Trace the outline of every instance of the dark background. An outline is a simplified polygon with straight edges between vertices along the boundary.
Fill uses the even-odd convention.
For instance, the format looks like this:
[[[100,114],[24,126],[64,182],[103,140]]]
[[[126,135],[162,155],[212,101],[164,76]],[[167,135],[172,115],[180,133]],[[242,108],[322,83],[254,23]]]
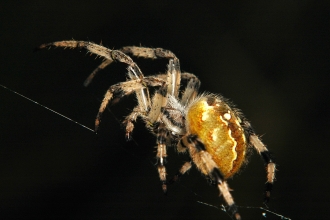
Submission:
[[[125,65],[115,64],[101,72],[89,88],[84,88],[82,82],[101,61],[93,56],[86,55],[85,51],[56,49],[33,52],[33,48],[43,43],[73,39],[100,42],[111,49],[129,45],[140,45],[170,49],[180,58],[182,70],[195,73],[202,82],[201,91],[220,93],[234,101],[243,111],[274,155],[278,164],[277,177],[269,206],[271,210],[293,219],[327,219],[330,202],[329,194],[329,96],[330,2],[314,1],[256,1],[250,2],[218,1],[216,5],[210,2],[150,1],[10,1],[0,3],[0,56],[1,60],[0,83],[80,123],[92,128],[104,92],[110,85],[125,80]],[[134,98],[127,98],[106,112],[98,135],[2,88],[0,92],[0,219],[230,219],[223,211],[197,202],[202,202],[219,207],[224,201],[218,197],[217,189],[208,185],[204,178],[194,169],[178,183],[169,187],[168,196],[163,195],[155,166],[155,138],[147,132],[142,123],[138,123],[134,132],[134,141],[126,142],[119,122],[134,104]],[[228,182],[244,219],[263,219],[261,210],[245,208],[262,206],[262,195],[266,177],[263,162],[256,153],[250,159],[250,165],[241,173]],[[155,61],[136,59],[145,75],[163,72],[166,68],[166,60]],[[177,155],[173,149],[169,149],[168,172],[170,177],[187,158],[183,155]],[[266,219],[281,219],[268,213]]]

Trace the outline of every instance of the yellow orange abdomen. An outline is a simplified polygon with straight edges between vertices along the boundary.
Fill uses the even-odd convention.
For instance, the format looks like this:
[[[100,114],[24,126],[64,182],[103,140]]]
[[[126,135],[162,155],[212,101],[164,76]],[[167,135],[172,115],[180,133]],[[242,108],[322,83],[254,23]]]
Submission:
[[[240,124],[241,120],[229,106],[222,101],[219,97],[212,95],[205,95],[207,96],[200,97],[189,106],[186,117],[186,121],[189,134],[197,135],[205,147],[206,151],[210,154],[220,170],[225,179],[226,179],[232,176],[239,170],[245,159],[245,155],[247,147],[246,140],[242,126]]]

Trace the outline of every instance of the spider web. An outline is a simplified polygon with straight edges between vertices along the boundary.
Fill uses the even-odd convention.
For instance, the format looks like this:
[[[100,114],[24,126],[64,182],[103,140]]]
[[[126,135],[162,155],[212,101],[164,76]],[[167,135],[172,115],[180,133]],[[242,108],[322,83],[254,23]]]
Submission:
[[[83,128],[95,133],[94,129],[88,127],[52,109],[36,101],[25,96],[20,93],[5,86],[1,84],[0,83],[0,87],[25,99],[41,107],[46,109],[51,112],[60,116],[71,122],[76,124]],[[203,196],[200,195],[194,191],[189,187],[180,182],[179,182],[175,184],[180,184],[183,188],[191,193],[195,198],[195,202],[201,205],[209,207],[213,209],[216,209],[222,212],[225,212],[228,216],[228,218],[232,219],[225,206],[223,205],[214,205],[206,202],[200,201],[203,200]],[[269,210],[268,207],[263,207],[243,206],[238,206],[239,209],[252,209],[261,211],[260,216],[263,218],[267,218],[271,216],[275,216],[279,219],[290,220],[292,219],[285,216],[273,211]],[[136,158],[142,161],[141,157],[133,153],[133,152],[122,146],[120,146],[125,152]],[[121,122],[113,112],[108,108],[106,109],[117,122],[120,126]],[[137,146],[139,146],[138,142],[132,137],[131,136],[131,141]],[[151,166],[154,167],[156,166],[154,162],[150,159],[148,159]]]

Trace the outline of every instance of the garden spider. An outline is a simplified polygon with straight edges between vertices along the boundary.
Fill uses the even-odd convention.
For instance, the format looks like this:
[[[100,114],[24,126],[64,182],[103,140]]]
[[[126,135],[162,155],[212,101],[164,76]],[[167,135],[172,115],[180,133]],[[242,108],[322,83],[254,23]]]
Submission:
[[[156,136],[157,148],[157,167],[163,190],[166,194],[167,184],[177,181],[180,176],[184,174],[195,164],[198,170],[213,182],[218,188],[228,206],[230,212],[236,220],[241,219],[227,184],[226,180],[234,175],[246,162],[246,155],[250,148],[254,147],[266,162],[267,177],[265,198],[268,202],[275,175],[275,164],[269,152],[258,136],[254,132],[250,124],[245,118],[242,113],[222,96],[208,93],[198,94],[200,83],[199,79],[193,74],[187,73],[181,73],[179,60],[171,51],[158,48],[150,48],[130,46],[117,50],[112,50],[100,45],[91,42],[70,40],[43,44],[38,49],[48,48],[52,46],[70,48],[85,48],[88,52],[106,59],[92,73],[85,81],[85,87],[89,84],[97,72],[115,61],[127,64],[128,75],[129,79],[111,86],[106,92],[95,121],[95,131],[99,127],[101,116],[110,101],[134,93],[136,94],[138,104],[123,122],[126,127],[126,137],[129,139],[134,128],[134,123],[138,117],[143,119],[148,129]],[[180,170],[171,180],[167,181],[164,160],[167,156],[166,148],[174,143],[177,147],[178,152],[188,152],[190,156],[190,161],[184,163]],[[155,59],[160,58],[168,59],[167,73],[145,77],[138,66],[127,54],[139,57]],[[187,86],[179,96],[181,79],[187,80]],[[157,88],[151,100],[149,94],[149,86]]]

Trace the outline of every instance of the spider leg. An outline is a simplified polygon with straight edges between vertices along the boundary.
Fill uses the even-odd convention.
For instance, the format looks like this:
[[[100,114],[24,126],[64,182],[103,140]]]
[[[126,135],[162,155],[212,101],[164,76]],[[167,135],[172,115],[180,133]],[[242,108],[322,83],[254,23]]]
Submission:
[[[167,157],[166,148],[166,140],[168,133],[167,129],[165,128],[164,124],[160,124],[157,129],[157,153],[156,158],[157,156],[157,166],[160,179],[162,183],[162,187],[163,191],[166,195],[167,192],[166,175],[166,168],[164,164],[164,158]]]
[[[276,165],[269,152],[265,145],[262,142],[258,137],[257,135],[253,134],[251,135],[250,136],[250,141],[251,143],[259,153],[262,157],[267,166],[266,168],[267,172],[267,181],[265,187],[265,201],[263,202],[267,203],[269,201],[272,188],[274,182],[276,169]]]
[[[102,70],[108,66],[114,61],[112,60],[105,59],[107,60],[104,61],[95,69],[93,71],[86,79],[84,83],[84,86],[87,87],[91,82],[97,73],[101,70]],[[147,48],[148,50],[143,53],[139,53],[138,57],[150,58],[154,59],[158,57],[154,54],[153,49]],[[137,50],[133,48],[143,49],[140,47],[125,47],[122,49],[119,50],[125,53],[132,53],[132,51]],[[187,74],[189,74],[189,78],[193,78],[191,77],[198,78],[194,75],[189,73],[181,73],[186,75],[182,76],[186,78],[187,78]],[[171,52],[174,56],[167,56],[171,58],[176,56]],[[167,75],[161,74],[165,76]],[[137,53],[133,54],[134,55]]]
[[[187,73],[182,73],[182,78],[185,79],[189,79],[189,81],[183,94],[180,102],[184,107],[186,106],[197,96],[200,85],[201,84],[199,79],[193,74]]]
[[[136,95],[136,97],[138,101],[140,108],[141,111],[148,112],[150,109],[150,98],[149,91],[147,87],[145,87],[135,91]],[[135,79],[139,79],[139,75],[141,75],[137,72],[135,71],[139,71],[139,69],[135,69],[130,66],[128,69],[128,75],[132,80]]]
[[[178,101],[176,97],[169,95],[165,99],[167,103],[166,108],[162,110],[161,120],[166,126],[169,130],[178,135],[182,135],[186,134],[184,113],[185,115],[185,105],[182,104],[182,101]],[[183,99],[186,106],[190,101],[196,97],[200,84],[200,82],[197,77],[192,74],[188,73],[183,74],[186,79],[190,79],[188,83],[187,87],[183,95]],[[162,78],[170,79],[170,73],[169,71],[166,78],[166,74],[157,75],[157,77]]]
[[[145,77],[143,80],[139,79],[132,80],[115,84],[115,85],[110,86],[110,87],[106,92],[103,99],[98,112],[95,122],[95,130],[97,131],[98,128],[100,123],[102,114],[106,108],[110,100],[111,101],[112,100],[114,96],[119,99],[134,92],[147,86],[160,86],[164,87],[164,82],[155,78],[151,77]]]
[[[169,61],[168,68],[168,72],[167,70],[168,75],[167,79],[168,87],[168,94],[169,94],[175,97],[178,97],[179,90],[181,79],[181,74],[179,60],[177,59],[170,59]]]
[[[160,116],[163,112],[166,106],[167,102],[167,94],[166,92],[167,84],[163,84],[156,92],[153,97],[152,100],[152,105],[147,117],[148,119],[148,123],[152,124],[158,121]]]
[[[126,136],[125,134],[126,140],[130,140],[131,138],[131,134],[133,131],[134,127],[134,123],[137,119],[137,117],[142,115],[142,114],[139,110],[138,106],[133,109],[133,111],[127,116],[123,122],[124,126],[125,124]]]
[[[193,161],[197,168],[205,175],[211,177],[211,179],[215,180],[219,190],[225,201],[229,207],[228,210],[236,220],[240,220],[241,218],[238,212],[237,207],[234,202],[233,198],[230,192],[228,185],[216,164],[209,153],[205,149],[203,143],[194,135],[187,135],[182,138],[182,143],[186,146]]]
[[[146,121],[147,125],[153,127],[157,137],[157,165],[160,181],[161,179],[163,192],[166,194],[167,190],[166,172],[166,168],[164,164],[164,160],[167,156],[166,151],[166,145],[167,137],[169,134],[168,128],[171,128],[175,130],[176,126],[171,120],[167,119],[166,110],[165,108],[168,102],[167,89],[168,84],[164,83],[156,92],[152,99],[152,105],[149,113],[147,117],[149,121]]]
[[[182,176],[191,169],[192,165],[192,162],[190,158],[190,161],[185,162],[181,167],[177,173],[170,179],[168,183],[171,184],[178,181],[181,177]],[[183,143],[183,139],[180,139],[180,140],[177,145],[177,150],[179,153],[183,153],[187,151],[187,149]]]
[[[105,47],[101,45],[98,45],[94,43],[85,41],[76,41],[73,40],[69,41],[61,41],[43,44],[38,47],[38,49],[50,48],[51,46],[69,48],[84,48],[89,52],[96,55],[104,58],[108,60],[108,62],[104,62],[98,67],[108,65],[113,61],[116,61],[124,63],[128,65],[129,75],[131,79],[143,79],[143,75],[141,71],[135,62],[128,56],[124,53],[118,50],[112,50]],[[146,112],[149,106],[145,100],[149,99],[146,89],[142,88],[139,92],[138,96],[138,100],[143,107]]]
[[[114,61],[112,60],[105,59],[107,60],[104,61],[95,69],[94,70],[86,79],[84,82],[84,86],[87,87],[91,82],[95,76],[99,71],[103,69],[109,65]]]
[[[113,62],[113,60],[108,60],[108,59],[104,61],[88,76],[89,77],[85,80],[84,85],[86,88],[91,82],[97,73],[101,70],[105,68]],[[126,50],[120,50],[124,52],[124,53],[128,53],[128,51]],[[152,56],[151,58],[153,58]]]
[[[144,118],[147,123],[147,126],[149,126],[153,124],[148,120],[145,118],[147,112],[146,112],[137,105],[128,116],[127,115],[125,119],[123,122],[126,132],[126,140],[130,140],[131,138],[131,134],[134,128],[134,123],[137,119],[137,117],[141,117]],[[145,81],[147,81],[149,87],[150,86],[154,87],[156,86],[165,85],[165,81],[154,76],[147,76],[149,77],[145,77]],[[162,99],[162,97],[154,97],[155,104],[156,104],[158,100],[159,103],[159,99]],[[153,110],[154,111],[157,109],[159,109],[159,107],[154,107]],[[136,93],[139,91],[135,91]],[[157,113],[152,113],[155,114]]]
[[[110,86],[110,87],[106,92],[100,106],[99,111],[96,118],[95,125],[96,132],[98,128],[100,123],[102,113],[103,113],[107,106],[110,100],[112,100],[114,96],[120,98],[122,97],[130,94],[136,90],[141,88],[144,86],[143,85],[140,80],[133,80],[129,81],[123,82]]]
[[[176,57],[176,55],[172,52],[171,51],[160,48],[153,48],[143,47],[131,46],[127,46],[120,49],[123,52],[127,54],[132,54],[133,56],[145,58],[155,59],[160,58],[175,59]]]
[[[132,46],[122,47],[121,51],[125,53],[130,53],[134,56],[146,58],[156,59],[157,58],[164,58],[169,59],[168,70],[168,81],[167,79],[168,85],[168,93],[172,95],[173,96],[177,97],[178,95],[180,85],[181,77],[180,64],[179,60],[173,52],[160,48],[152,48],[140,47]]]
[[[152,107],[149,113],[148,118],[151,123],[158,121],[160,119],[166,126],[170,130],[175,133],[179,134],[183,134],[184,130],[183,128],[183,124],[177,123],[173,120],[168,120],[174,117],[167,117],[171,114],[165,108],[168,103],[168,98],[174,97],[178,97],[179,90],[181,78],[181,74],[179,61],[174,54],[170,51],[159,48],[154,49],[150,48],[126,47],[126,52],[124,47],[122,50],[127,53],[130,49],[132,53],[136,55],[141,55],[135,51],[140,51],[142,48],[144,52],[145,51],[152,53],[157,57],[170,58],[167,71],[166,84],[161,88],[157,91],[153,98]],[[149,57],[147,52],[145,56]],[[162,74],[160,78],[164,77]]]
[[[99,67],[100,68],[104,68],[108,65],[113,61],[116,61],[124,63],[128,65],[128,73],[129,77],[133,80],[138,79],[143,79],[144,77],[140,69],[137,65],[129,56],[122,52],[118,50],[112,50],[105,47],[91,42],[85,41],[77,41],[72,40],[68,41],[59,41],[40,45],[37,49],[42,49],[49,48],[53,46],[57,47],[70,48],[85,48],[88,52],[104,58],[108,61],[104,61]],[[141,88],[139,91],[137,88],[136,92],[137,98],[140,106],[144,108],[144,111],[148,111],[149,107],[150,100],[148,90],[147,88]],[[87,79],[87,84],[89,84],[91,80],[99,69],[97,68]],[[85,83],[86,85],[86,80]]]
[[[181,177],[182,176],[190,170],[192,166],[191,161],[188,161],[184,163],[179,170],[168,182],[168,184],[172,184],[178,181]]]
[[[198,91],[201,83],[199,79],[193,74],[185,72],[181,73],[181,79],[189,80],[184,92],[183,92],[180,103],[184,107],[186,107],[188,103],[189,103],[198,95]],[[160,78],[166,80],[168,76],[167,74],[159,74],[155,76],[158,78]]]
[[[126,63],[130,65],[133,61],[127,56],[125,58],[127,59],[113,58],[112,55],[113,50],[107,48],[101,45],[86,41],[80,41],[70,40],[68,41],[60,41],[48,43],[40,45],[37,49],[42,49],[49,48],[53,46],[57,47],[70,48],[83,48],[87,50],[89,52],[98,56],[104,57],[108,60],[117,60],[117,61]]]

